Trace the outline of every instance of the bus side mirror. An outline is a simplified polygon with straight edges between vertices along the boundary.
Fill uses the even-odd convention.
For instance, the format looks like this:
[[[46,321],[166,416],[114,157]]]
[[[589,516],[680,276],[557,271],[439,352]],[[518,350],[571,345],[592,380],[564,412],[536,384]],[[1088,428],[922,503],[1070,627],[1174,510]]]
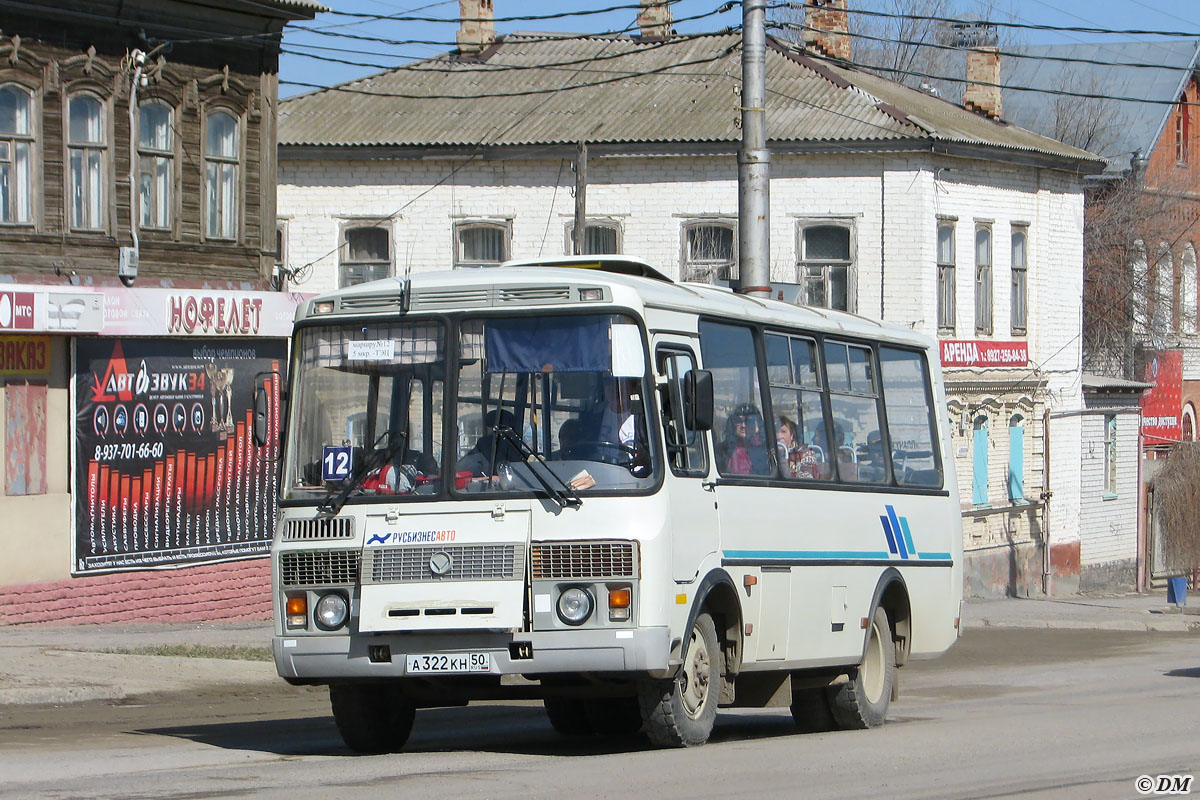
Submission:
[[[714,418],[714,399],[712,371],[692,369],[684,377],[684,392],[685,424],[688,429],[695,431],[712,430]]]
[[[253,403],[253,437],[257,447],[265,447],[268,441],[270,416],[270,383],[273,373],[268,372],[256,375]]]

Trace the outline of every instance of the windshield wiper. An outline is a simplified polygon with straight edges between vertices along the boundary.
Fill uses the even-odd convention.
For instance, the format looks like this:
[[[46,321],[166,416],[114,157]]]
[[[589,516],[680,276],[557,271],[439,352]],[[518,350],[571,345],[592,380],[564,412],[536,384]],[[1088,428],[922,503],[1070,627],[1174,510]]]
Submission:
[[[407,428],[396,433],[390,444],[383,450],[376,449],[380,442],[393,434],[386,430],[372,445],[372,451],[344,482],[342,488],[335,494],[330,494],[318,507],[318,511],[329,516],[336,515],[352,493],[371,472],[391,461],[397,453],[402,451],[407,442],[408,432]]]
[[[496,458],[499,449],[494,437],[502,437],[522,456],[522,460],[529,466],[529,470],[560,509],[568,507],[577,508],[583,504],[578,492],[554,472],[541,454],[533,450],[510,426],[495,425],[492,429],[493,438],[492,467],[491,474],[495,474]],[[531,458],[539,464],[560,486],[556,487],[529,463]]]

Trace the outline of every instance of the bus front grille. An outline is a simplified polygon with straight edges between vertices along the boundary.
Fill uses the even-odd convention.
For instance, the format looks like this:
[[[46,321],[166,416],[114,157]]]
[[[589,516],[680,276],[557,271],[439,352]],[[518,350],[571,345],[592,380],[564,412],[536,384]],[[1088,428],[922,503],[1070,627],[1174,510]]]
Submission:
[[[322,585],[353,584],[357,581],[360,563],[360,550],[337,550],[295,551],[281,553],[279,557],[280,581],[282,586],[287,587]]]
[[[633,542],[603,542],[534,543],[531,550],[532,578],[537,579],[567,579],[638,578],[638,573],[635,549]]]
[[[467,545],[378,547],[368,549],[362,572],[362,584],[380,584],[425,581],[469,580],[509,580],[523,578],[523,546],[516,544],[487,544],[483,545]]]
[[[354,535],[353,517],[335,517],[333,518],[299,519],[288,519],[282,538],[283,541],[298,541],[352,539]]]

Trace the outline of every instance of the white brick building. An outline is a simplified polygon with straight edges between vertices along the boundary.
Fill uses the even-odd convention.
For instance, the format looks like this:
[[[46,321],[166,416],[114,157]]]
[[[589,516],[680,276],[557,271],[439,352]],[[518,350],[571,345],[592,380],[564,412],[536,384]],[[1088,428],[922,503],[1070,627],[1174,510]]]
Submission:
[[[952,350],[965,366],[947,368],[949,402],[963,507],[970,593],[1041,593],[1047,571],[1055,592],[1075,591],[1079,578],[1081,484],[1081,349],[1083,175],[1102,166],[1090,155],[871,76],[771,45],[768,54],[772,281],[788,297],[904,324],[960,345]],[[351,92],[325,91],[285,101],[281,109],[279,210],[288,269],[305,292],[333,289],[359,277],[470,266],[571,252],[577,140],[588,139],[586,203],[590,248],[634,254],[681,278],[735,277],[737,208],[737,39],[730,36],[683,37],[674,45],[646,38],[553,39],[515,36],[500,39],[476,58],[456,53],[353,83]],[[606,68],[646,76],[538,97],[466,100],[451,97],[562,86],[563,71],[528,67],[604,53]],[[702,82],[669,66],[703,60],[710,79]],[[1013,286],[1025,286],[1016,301],[1026,326],[1013,329]],[[990,326],[976,318],[977,301],[992,312]],[[977,260],[976,239],[991,245]],[[1047,478],[1045,441],[1052,442]]]

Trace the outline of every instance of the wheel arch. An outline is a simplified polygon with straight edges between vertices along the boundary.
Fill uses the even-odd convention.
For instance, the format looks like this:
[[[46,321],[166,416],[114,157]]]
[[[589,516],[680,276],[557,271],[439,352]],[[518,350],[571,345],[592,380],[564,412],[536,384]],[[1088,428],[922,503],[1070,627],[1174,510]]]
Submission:
[[[871,602],[868,619],[873,617],[876,609],[882,607],[887,614],[896,653],[896,665],[901,666],[906,662],[911,646],[912,625],[911,620],[911,603],[908,589],[903,577],[895,567],[888,567],[879,577]],[[869,630],[863,640],[863,656],[865,657],[869,636]]]
[[[713,618],[725,652],[725,671],[730,677],[740,672],[743,644],[742,640],[743,620],[742,610],[735,583],[729,574],[722,568],[715,568],[705,575],[698,585],[684,630],[685,634],[680,650],[680,658],[685,657],[688,640],[686,632],[691,630],[697,616],[706,610]]]

